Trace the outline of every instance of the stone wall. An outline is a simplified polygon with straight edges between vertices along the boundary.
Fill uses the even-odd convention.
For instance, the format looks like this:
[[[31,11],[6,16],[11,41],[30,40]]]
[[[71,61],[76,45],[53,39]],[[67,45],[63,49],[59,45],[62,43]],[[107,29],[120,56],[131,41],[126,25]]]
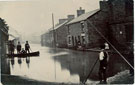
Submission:
[[[74,23],[69,25],[69,31],[70,35],[73,37],[72,40],[73,44],[74,42],[73,46],[76,46],[75,39],[73,38],[77,38],[77,42],[79,40],[78,37],[79,36],[81,37],[81,35],[83,33],[85,34],[85,40],[86,48],[97,47],[99,47],[99,45],[104,43],[105,41],[101,36],[95,29],[94,27],[96,27],[96,29],[97,29],[105,36],[107,37],[105,38],[109,38],[107,36],[107,32],[109,28],[108,27],[108,18],[107,13],[103,11],[100,11],[95,14],[89,17],[89,18],[84,21],[84,27],[82,32],[82,30],[81,22]],[[82,38],[81,38],[80,39],[80,40],[82,44]]]
[[[4,22],[2,21],[4,20],[0,20],[0,52],[1,66],[0,64],[1,68],[1,73],[4,74],[10,74],[9,60],[8,62],[6,54],[7,53],[8,45],[7,47],[8,42],[7,44],[8,40],[8,28],[4,28],[6,27]]]
[[[96,29],[103,35],[108,39],[107,34],[108,28],[109,30],[108,25],[108,18],[107,13],[106,13],[101,10],[101,11],[97,13],[89,18],[88,18],[87,22],[88,20],[87,24],[88,22],[88,28],[89,42],[89,46],[92,47],[99,47],[99,45],[103,44],[105,41],[106,40],[102,37],[101,36],[96,30]]]
[[[55,34],[56,38],[56,46],[59,47],[63,47],[61,48],[66,47],[67,47],[67,39],[66,39],[68,34],[68,30],[65,25],[66,24],[63,25],[56,29],[55,33],[56,35]]]
[[[115,0],[109,4],[113,6],[111,6],[112,8],[112,19],[110,19],[109,24],[109,26],[111,33],[109,37],[110,37],[110,40],[115,47],[120,47],[117,49],[123,50],[121,49],[125,49],[132,48],[133,46],[133,5],[132,0]],[[129,48],[130,44],[132,44],[131,47],[130,46]]]
[[[71,39],[72,45],[71,43],[70,47],[76,47],[77,45],[77,43],[79,40],[82,45],[82,38],[81,34],[83,34],[84,32],[85,36],[85,44],[87,45],[89,41],[88,42],[88,38],[87,31],[88,31],[87,26],[87,22],[85,21],[83,22],[84,24],[83,28],[81,22],[79,22],[68,25],[69,33],[70,36],[71,34]]]

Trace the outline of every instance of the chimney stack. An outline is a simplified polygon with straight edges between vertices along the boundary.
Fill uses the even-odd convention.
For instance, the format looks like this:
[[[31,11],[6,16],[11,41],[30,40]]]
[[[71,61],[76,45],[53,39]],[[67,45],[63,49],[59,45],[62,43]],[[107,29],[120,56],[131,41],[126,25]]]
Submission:
[[[104,1],[100,1],[100,9],[103,11],[109,11],[110,7],[109,8],[108,0],[102,0]]]
[[[77,10],[77,17],[85,13],[85,12],[84,8],[83,10],[81,6],[79,10]]]
[[[67,19],[59,19],[59,24],[60,24],[64,23]]]
[[[75,16],[73,15],[68,15],[67,18],[69,21],[75,18]]]

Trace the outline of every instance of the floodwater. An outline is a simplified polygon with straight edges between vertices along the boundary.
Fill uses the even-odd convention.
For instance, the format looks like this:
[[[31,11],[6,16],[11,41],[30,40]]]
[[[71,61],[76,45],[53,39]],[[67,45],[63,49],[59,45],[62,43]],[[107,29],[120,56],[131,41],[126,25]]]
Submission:
[[[93,65],[98,57],[98,53],[96,52],[87,52],[77,51],[65,49],[55,48],[57,49],[46,47],[41,47],[40,44],[31,44],[31,47],[32,51],[40,51],[40,56],[27,58],[20,58],[8,59],[10,62],[11,75],[15,75],[22,76],[28,78],[42,81],[57,82],[67,82],[78,83],[84,80],[88,75]],[[113,56],[115,55],[111,54],[109,55],[112,57],[109,63],[108,76],[111,76],[120,71],[127,69],[127,66],[125,62],[117,55],[116,54],[114,58]],[[93,82],[98,80],[98,71],[99,63],[98,61],[92,72],[90,76],[89,81]],[[113,61],[114,60],[116,61]]]

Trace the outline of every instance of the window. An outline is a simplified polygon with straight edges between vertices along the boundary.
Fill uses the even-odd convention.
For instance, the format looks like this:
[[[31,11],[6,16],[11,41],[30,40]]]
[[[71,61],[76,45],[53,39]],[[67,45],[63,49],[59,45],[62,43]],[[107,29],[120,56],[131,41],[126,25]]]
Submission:
[[[71,44],[71,37],[69,35],[68,39],[69,37],[68,41],[69,39],[69,44]]]
[[[85,36],[82,36],[82,43],[85,44]]]
[[[84,32],[84,21],[80,22],[81,24],[81,31]]]

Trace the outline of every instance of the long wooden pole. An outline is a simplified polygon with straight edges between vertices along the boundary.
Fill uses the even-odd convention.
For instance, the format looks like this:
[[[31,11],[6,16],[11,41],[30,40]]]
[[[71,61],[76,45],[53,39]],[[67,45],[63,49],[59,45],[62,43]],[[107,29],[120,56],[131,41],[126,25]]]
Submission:
[[[54,17],[52,12],[52,19],[53,31],[53,38],[54,42],[53,40],[53,46],[56,47],[55,35],[54,22]]]
[[[86,81],[87,83],[87,80],[90,76],[96,64],[99,59],[99,57],[97,57],[97,58],[90,71],[90,72],[86,78],[83,82],[84,85]]]

